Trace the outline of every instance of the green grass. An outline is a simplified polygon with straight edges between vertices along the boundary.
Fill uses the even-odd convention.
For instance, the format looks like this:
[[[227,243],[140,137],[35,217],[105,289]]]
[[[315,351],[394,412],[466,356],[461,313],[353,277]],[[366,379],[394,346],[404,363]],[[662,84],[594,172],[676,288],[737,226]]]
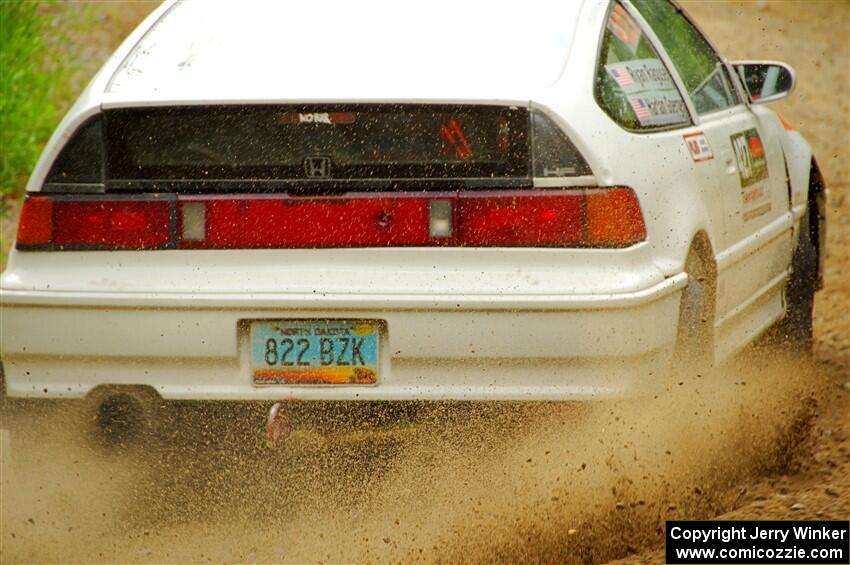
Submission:
[[[20,195],[42,148],[76,93],[72,92],[72,83],[77,67],[61,49],[71,32],[84,25],[86,8],[67,10],[52,2],[46,3],[27,0],[0,0],[0,207],[6,198]]]

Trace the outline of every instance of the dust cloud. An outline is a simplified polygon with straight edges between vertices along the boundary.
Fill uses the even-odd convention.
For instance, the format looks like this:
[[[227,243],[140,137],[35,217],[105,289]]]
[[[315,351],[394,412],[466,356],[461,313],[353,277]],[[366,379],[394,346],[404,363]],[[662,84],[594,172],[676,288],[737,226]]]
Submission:
[[[751,352],[732,365],[704,374],[673,376],[665,393],[637,401],[581,404],[559,403],[477,405],[473,403],[341,406],[296,403],[293,416],[300,426],[281,448],[270,450],[264,445],[264,405],[173,405],[156,441],[105,444],[89,438],[90,416],[71,403],[46,409],[19,403],[5,409],[3,426],[12,432],[3,442],[2,517],[2,562],[281,562],[490,561],[494,559],[596,563],[623,556],[662,539],[664,519],[709,517],[734,507],[745,478],[788,468],[806,447],[805,436],[818,403],[822,369],[772,353]]]

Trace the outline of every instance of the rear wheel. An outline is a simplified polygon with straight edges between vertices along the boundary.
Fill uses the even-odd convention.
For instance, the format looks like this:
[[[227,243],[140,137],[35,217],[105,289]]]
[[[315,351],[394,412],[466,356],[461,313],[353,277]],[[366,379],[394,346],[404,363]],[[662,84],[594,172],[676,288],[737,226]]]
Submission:
[[[6,396],[5,377],[4,370],[2,362],[0,362],[0,409],[4,408],[6,404]]]
[[[714,297],[712,273],[695,248],[691,248],[685,263],[685,271],[688,276],[688,284],[683,291],[680,306],[676,347],[674,358],[674,369],[677,373],[684,371],[701,371],[709,368],[713,361],[713,331]]]

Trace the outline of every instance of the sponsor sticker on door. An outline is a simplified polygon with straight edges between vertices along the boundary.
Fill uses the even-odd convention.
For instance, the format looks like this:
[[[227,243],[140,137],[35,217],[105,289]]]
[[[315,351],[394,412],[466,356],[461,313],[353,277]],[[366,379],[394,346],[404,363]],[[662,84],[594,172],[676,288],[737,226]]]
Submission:
[[[771,209],[769,190],[766,181],[769,175],[764,146],[756,129],[752,128],[735,134],[729,138],[735,154],[742,191],[743,217],[744,221],[763,215]]]
[[[758,132],[754,127],[745,131],[734,134],[730,138],[737,162],[740,181],[742,188],[749,186],[767,178],[768,174],[767,162],[763,145]]]
[[[690,134],[684,135],[683,138],[694,162],[700,162],[713,159],[713,152],[708,140],[703,132],[696,132]]]

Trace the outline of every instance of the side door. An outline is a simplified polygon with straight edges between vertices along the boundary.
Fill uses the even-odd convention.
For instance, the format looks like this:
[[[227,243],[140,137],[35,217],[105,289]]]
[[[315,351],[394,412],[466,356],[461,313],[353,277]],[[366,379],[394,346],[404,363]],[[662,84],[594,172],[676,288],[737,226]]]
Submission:
[[[678,74],[697,114],[696,135],[688,141],[692,156],[709,155],[714,162],[713,176],[725,213],[723,241],[714,242],[718,274],[718,300],[716,314],[718,358],[724,358],[783,314],[782,294],[792,255],[791,217],[784,158],[779,141],[745,102],[736,79],[728,72],[728,67],[700,31],[675,4],[663,0],[631,0],[632,5],[656,36],[661,48]]]

